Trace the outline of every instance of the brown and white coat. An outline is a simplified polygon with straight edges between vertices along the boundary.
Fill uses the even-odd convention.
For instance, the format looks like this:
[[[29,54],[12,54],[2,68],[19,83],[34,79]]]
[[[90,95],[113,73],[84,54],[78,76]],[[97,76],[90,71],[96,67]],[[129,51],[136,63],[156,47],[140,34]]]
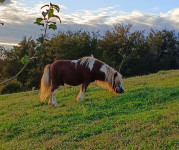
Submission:
[[[44,73],[42,77],[41,82],[40,97],[41,101],[45,101],[46,98],[50,95],[49,105],[57,105],[56,98],[56,93],[59,86],[64,86],[62,85],[66,84],[73,86],[76,86],[82,84],[81,89],[77,97],[77,101],[83,100],[84,96],[84,93],[91,82],[97,81],[97,82],[100,86],[105,87],[117,94],[126,92],[122,84],[122,78],[121,74],[103,62],[93,57],[83,57],[83,58],[76,60],[58,60],[53,63],[49,65],[46,65],[44,69]]]

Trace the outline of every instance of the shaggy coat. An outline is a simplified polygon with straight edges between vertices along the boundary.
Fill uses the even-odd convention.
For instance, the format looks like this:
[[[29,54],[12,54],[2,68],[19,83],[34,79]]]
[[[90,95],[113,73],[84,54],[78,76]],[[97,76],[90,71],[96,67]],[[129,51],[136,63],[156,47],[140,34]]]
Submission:
[[[41,101],[45,101],[46,98],[50,95],[49,105],[57,105],[56,98],[56,93],[59,86],[64,86],[64,84],[67,84],[73,86],[77,86],[81,84],[82,84],[81,89],[77,97],[78,101],[83,99],[84,95],[88,86],[91,82],[97,81],[98,84],[103,87],[107,87],[110,90],[117,94],[119,93],[123,93],[125,92],[124,88],[122,84],[122,78],[121,74],[116,71],[112,68],[101,61],[92,57],[86,57],[76,60],[58,60],[51,64],[45,66],[43,75],[41,81],[40,97]]]

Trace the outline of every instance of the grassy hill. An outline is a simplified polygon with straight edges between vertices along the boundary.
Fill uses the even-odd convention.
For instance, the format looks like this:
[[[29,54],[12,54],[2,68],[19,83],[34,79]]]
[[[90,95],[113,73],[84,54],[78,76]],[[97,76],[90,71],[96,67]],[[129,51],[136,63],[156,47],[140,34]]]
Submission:
[[[66,91],[60,90],[57,95],[57,101],[60,107],[50,107],[46,104],[40,103],[38,96],[38,91],[33,91],[14,94],[0,95],[0,149],[30,149],[28,150],[36,149],[43,150],[47,149],[51,150],[62,149],[77,149],[81,150],[88,149],[103,149],[110,150],[121,149],[136,150],[141,149],[145,150],[158,149],[162,150],[166,149],[170,150],[174,150],[179,148],[179,79],[179,70],[173,71],[161,71],[155,74],[145,76],[128,78],[123,80],[123,84],[126,90],[125,94],[117,96],[110,93],[106,90],[98,87],[94,84],[90,85],[83,101],[79,103],[76,100],[77,93],[80,91],[78,86],[75,91],[66,87]]]

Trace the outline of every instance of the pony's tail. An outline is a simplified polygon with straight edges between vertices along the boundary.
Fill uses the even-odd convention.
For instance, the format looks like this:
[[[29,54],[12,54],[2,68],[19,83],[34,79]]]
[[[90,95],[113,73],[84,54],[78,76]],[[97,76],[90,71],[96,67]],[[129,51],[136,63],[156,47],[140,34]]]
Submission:
[[[43,75],[41,79],[40,91],[39,95],[41,103],[42,101],[43,103],[50,94],[51,87],[50,82],[50,77],[49,73],[50,69],[50,64],[49,64],[45,66]]]

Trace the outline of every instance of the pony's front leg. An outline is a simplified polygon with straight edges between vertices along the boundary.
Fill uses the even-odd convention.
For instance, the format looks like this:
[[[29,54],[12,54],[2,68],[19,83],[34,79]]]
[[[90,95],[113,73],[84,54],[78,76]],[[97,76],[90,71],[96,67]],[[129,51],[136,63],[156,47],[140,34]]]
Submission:
[[[89,84],[90,83],[85,83],[87,84],[83,83],[80,90],[79,95],[78,93],[77,100],[78,102],[83,100],[84,96],[84,91],[85,93],[87,88]]]
[[[84,89],[81,87],[80,91],[77,97],[77,101],[82,101],[84,97]]]

